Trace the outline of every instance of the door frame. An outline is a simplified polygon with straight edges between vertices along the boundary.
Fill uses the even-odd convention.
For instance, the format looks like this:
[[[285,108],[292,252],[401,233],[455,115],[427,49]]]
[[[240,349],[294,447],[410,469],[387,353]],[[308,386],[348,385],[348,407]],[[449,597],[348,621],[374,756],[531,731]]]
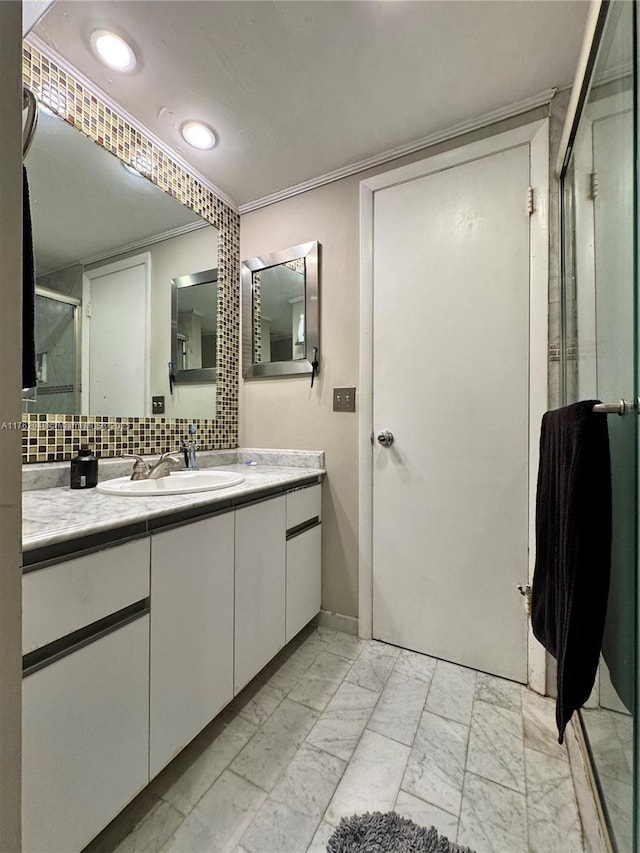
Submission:
[[[144,372],[144,403],[141,418],[152,415],[150,393],[151,381],[151,252],[144,252],[126,258],[99,265],[83,271],[82,296],[82,352],[81,415],[92,415],[89,410],[90,344],[91,324],[84,321],[91,318],[91,287],[93,279],[128,269],[135,266],[143,266],[145,277],[145,307],[144,316],[140,318],[140,330],[144,340],[145,363]]]
[[[377,191],[452,168],[523,145],[528,145],[530,152],[530,181],[534,191],[534,212],[530,219],[529,369],[529,447],[528,578],[531,585],[535,561],[535,506],[539,449],[539,423],[548,406],[548,300],[549,252],[549,119],[545,118],[426,158],[360,181],[360,316],[359,381],[360,385],[359,428],[359,534],[358,599],[359,635],[366,640],[372,637],[373,615],[373,458],[371,438],[373,427],[373,310],[374,195]],[[534,638],[529,619],[527,635],[528,658],[527,669],[529,686],[543,695],[546,691],[546,657],[544,648]],[[523,206],[526,210],[527,199],[523,197]]]

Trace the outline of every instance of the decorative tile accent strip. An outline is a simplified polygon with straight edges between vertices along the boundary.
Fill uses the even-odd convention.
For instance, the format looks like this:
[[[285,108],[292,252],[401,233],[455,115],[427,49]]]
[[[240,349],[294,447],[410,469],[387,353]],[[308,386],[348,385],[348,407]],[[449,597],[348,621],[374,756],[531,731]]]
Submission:
[[[255,363],[262,363],[262,326],[261,303],[261,271],[252,272],[252,289],[253,329],[253,355],[251,360]]]
[[[200,449],[207,450],[216,442],[216,422],[211,420],[181,418],[173,419],[159,417],[133,418],[98,416],[38,414],[31,413],[24,416],[22,446],[23,463],[66,461],[74,457],[80,444],[88,444],[99,457],[116,457],[133,453],[144,455],[178,450],[182,439],[188,436],[188,425],[196,423],[196,441]]]
[[[238,399],[240,279],[239,215],[224,202],[89,90],[25,40],[23,44],[23,79],[38,98],[58,115],[122,160],[135,166],[162,189],[193,210],[218,229],[218,335],[217,416],[215,420],[148,418],[128,418],[27,414],[23,417],[27,427],[23,432],[23,462],[62,461],[70,458],[78,443],[90,443],[101,456],[118,456],[124,452],[153,453],[175,448],[188,423],[196,422],[200,449],[224,449],[238,447]]]
[[[285,263],[284,266],[293,271],[299,274],[304,276],[306,269],[305,263],[305,258],[297,258]]]

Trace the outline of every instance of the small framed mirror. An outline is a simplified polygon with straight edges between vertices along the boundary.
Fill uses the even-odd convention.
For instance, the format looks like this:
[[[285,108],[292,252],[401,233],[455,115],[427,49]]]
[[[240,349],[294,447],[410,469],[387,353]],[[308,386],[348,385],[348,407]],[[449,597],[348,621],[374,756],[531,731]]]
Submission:
[[[217,378],[217,308],[218,294],[217,289],[218,269],[211,269],[172,279],[171,342],[171,357],[173,378],[176,383],[215,383]]]
[[[243,304],[243,374],[244,378],[270,377],[312,373],[312,362],[319,351],[319,277],[320,243],[313,241],[259,257],[248,259],[242,262]]]

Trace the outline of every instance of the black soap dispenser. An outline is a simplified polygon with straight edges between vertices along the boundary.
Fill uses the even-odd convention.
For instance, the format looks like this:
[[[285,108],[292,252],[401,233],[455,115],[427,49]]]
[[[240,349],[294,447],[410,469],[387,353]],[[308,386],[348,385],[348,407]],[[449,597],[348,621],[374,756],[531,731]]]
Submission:
[[[87,444],[81,446],[77,457],[71,460],[70,485],[71,489],[75,489],[92,488],[96,487],[98,479],[98,460]]]

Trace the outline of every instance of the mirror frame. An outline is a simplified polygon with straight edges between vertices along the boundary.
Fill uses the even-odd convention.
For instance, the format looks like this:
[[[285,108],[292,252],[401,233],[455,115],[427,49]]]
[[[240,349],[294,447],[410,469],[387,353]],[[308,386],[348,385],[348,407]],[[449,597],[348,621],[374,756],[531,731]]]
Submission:
[[[320,339],[320,306],[319,302],[320,258],[321,247],[318,241],[312,241],[275,252],[242,261],[242,337],[243,377],[246,379],[307,374],[313,373],[311,356],[315,347],[319,353]],[[299,259],[305,259],[304,305],[305,327],[305,358],[286,361],[253,362],[254,342],[253,297],[253,273],[275,266]]]
[[[181,276],[171,279],[171,361],[175,369],[179,361],[178,348],[178,289],[201,284],[218,283],[218,268]],[[207,383],[217,383],[217,367],[210,368],[194,368],[183,370],[176,370],[173,374],[173,380],[176,384]],[[216,317],[216,329],[217,327],[217,315]]]

